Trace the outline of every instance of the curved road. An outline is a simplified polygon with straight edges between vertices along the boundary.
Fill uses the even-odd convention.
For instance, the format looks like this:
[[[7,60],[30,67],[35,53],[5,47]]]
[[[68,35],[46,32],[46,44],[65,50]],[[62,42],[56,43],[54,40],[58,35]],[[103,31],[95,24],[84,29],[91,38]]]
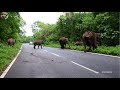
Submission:
[[[23,44],[23,47],[21,52],[17,59],[4,78],[119,78],[120,76],[120,71],[119,73],[120,67],[119,68],[120,59],[116,57],[111,57],[107,56],[81,52],[79,51],[63,49],[57,48],[43,47],[43,49],[33,49],[33,45],[25,44]]]

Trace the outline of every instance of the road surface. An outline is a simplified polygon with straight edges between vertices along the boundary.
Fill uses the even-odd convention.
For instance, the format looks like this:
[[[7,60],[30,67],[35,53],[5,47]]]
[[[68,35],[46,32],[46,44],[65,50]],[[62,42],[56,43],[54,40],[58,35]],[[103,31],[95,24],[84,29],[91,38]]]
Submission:
[[[23,47],[21,52],[17,59],[8,72],[4,78],[119,78],[120,76],[120,71],[119,73],[120,67],[119,68],[120,59],[115,57],[111,57],[107,56],[94,54],[81,52],[79,51],[64,49],[65,50],[58,48],[43,47],[43,49],[33,49],[33,45],[25,44],[23,44]]]

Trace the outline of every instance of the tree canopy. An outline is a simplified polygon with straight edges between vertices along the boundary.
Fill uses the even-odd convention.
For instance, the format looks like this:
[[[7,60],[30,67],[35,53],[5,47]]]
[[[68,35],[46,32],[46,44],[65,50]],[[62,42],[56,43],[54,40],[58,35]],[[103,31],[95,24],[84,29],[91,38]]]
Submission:
[[[108,46],[114,46],[119,44],[119,12],[68,12],[64,12],[64,15],[61,15],[58,20],[56,24],[46,24],[42,22],[36,22],[36,25],[40,28],[34,35],[35,38],[38,39],[43,39],[47,41],[57,41],[59,38],[64,36],[69,38],[71,42],[73,42],[79,39],[81,40],[81,38],[84,32],[87,31],[93,31],[97,33],[101,33],[102,37],[102,44]]]
[[[25,25],[25,22],[21,17],[19,13],[20,12],[8,12],[9,16],[8,18],[4,20],[5,19],[0,19],[0,37],[1,41],[6,42],[8,38],[15,38],[16,40],[20,40],[20,37],[22,30],[21,28]],[[0,13],[1,15],[1,11]]]

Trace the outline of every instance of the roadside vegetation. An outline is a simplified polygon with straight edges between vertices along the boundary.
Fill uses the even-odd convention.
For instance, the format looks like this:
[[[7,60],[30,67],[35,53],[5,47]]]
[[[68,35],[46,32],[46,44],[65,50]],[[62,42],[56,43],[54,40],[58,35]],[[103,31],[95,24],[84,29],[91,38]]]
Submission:
[[[103,46],[98,46],[98,48],[91,52],[96,53],[106,54],[109,55],[120,56],[120,47],[118,44],[116,47],[110,46],[109,47]],[[70,49],[67,45],[66,48],[67,49],[76,50],[80,51],[84,51],[84,46],[75,46],[74,44],[70,44]],[[46,43],[45,46],[49,47],[60,48],[60,47],[59,43]]]
[[[10,63],[15,57],[20,49],[22,44],[21,41],[22,43],[22,37],[23,37],[25,32],[22,28],[25,24],[24,20],[22,19],[19,13],[20,12],[8,12],[8,18],[6,19],[1,19],[0,17],[0,76],[2,73]],[[12,47],[7,44],[7,40],[10,38],[14,38],[16,41],[15,45]],[[0,12],[0,16],[1,14],[3,12]]]
[[[19,43],[17,44],[13,47],[9,46],[5,44],[0,44],[0,75],[4,70],[10,63],[15,57],[19,51],[21,47],[21,45],[23,44]]]

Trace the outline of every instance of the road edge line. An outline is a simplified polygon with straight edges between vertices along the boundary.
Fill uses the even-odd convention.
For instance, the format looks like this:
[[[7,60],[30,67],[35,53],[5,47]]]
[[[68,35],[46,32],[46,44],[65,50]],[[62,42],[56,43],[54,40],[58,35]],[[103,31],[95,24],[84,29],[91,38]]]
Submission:
[[[87,52],[88,53],[93,54],[106,56],[111,57],[120,58],[119,56],[115,56],[106,54],[97,53]]]
[[[4,78],[7,73],[10,69],[12,65],[13,65],[20,53],[22,49],[23,45],[22,45],[19,51],[16,56],[8,66],[1,75],[0,78]]]
[[[83,68],[95,73],[97,74],[100,73],[96,71],[87,67],[77,63],[73,61],[70,62],[74,64],[75,64]]]
[[[120,56],[108,55],[108,54],[96,53],[90,52],[86,52],[86,53],[93,54],[106,56],[111,57],[120,58]],[[81,52],[85,53],[84,51],[72,50],[70,51],[74,51]]]

